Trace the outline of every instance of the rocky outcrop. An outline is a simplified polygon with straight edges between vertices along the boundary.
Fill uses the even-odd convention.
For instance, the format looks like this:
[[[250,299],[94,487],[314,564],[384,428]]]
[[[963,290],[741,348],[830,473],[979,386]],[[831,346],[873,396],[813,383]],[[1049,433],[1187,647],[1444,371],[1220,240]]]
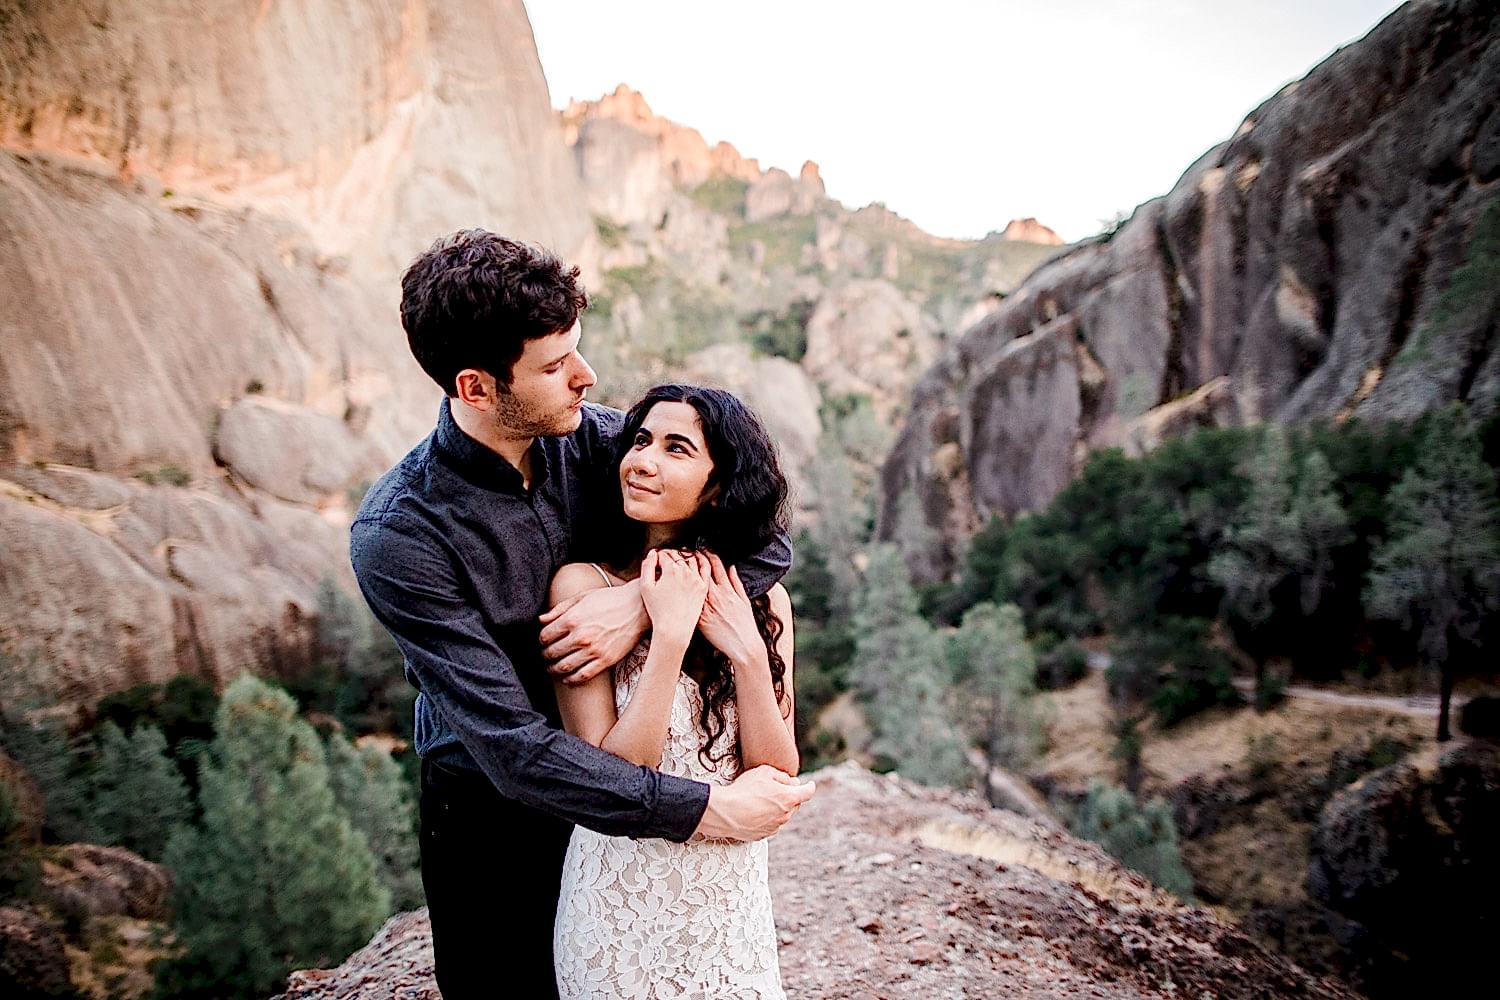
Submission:
[[[861,394],[870,396],[878,414],[887,420],[899,411],[911,375],[933,357],[938,347],[937,333],[920,308],[891,283],[878,279],[856,279],[832,288],[818,300],[807,323],[807,351],[802,363],[807,371],[830,394]]]
[[[345,526],[362,487],[430,428],[439,392],[411,360],[396,312],[398,269],[438,234],[476,224],[546,243],[573,257],[595,240],[578,177],[549,101],[521,0],[363,5],[265,3],[212,9],[165,0],[109,5],[0,3],[0,493],[0,647],[22,677],[56,700],[86,705],[111,690],[188,673],[219,680],[244,671],[290,674],[308,662],[318,582],[348,579]]]
[[[1500,117],[1492,96],[1500,90],[1500,12],[1482,0],[1414,0],[1252,112],[1228,141],[1205,154],[1165,197],[1143,204],[1118,230],[1065,253],[1036,270],[997,310],[963,335],[916,387],[911,415],[885,470],[880,534],[890,537],[896,500],[908,488],[919,493],[928,522],[948,533],[933,566],[951,568],[954,526],[1041,507],[1074,475],[1091,449],[1151,440],[1174,425],[1405,418],[1458,398],[1487,415],[1500,397],[1500,286],[1489,279],[1500,253]],[[963,454],[957,480],[934,478],[931,456],[953,446]],[[1152,412],[1197,391],[1209,392],[1184,411],[1153,418]]]
[[[70,978],[70,968],[65,939],[56,927],[37,914],[13,907],[0,907],[0,989],[6,996],[30,998],[56,997],[63,998],[75,995]]]
[[[1280,996],[1349,1000],[1355,996],[1335,980],[1314,978],[1202,909],[1184,908],[1099,850],[1054,828],[986,807],[976,795],[928,788],[845,764],[817,773],[818,794],[771,844],[771,871],[783,980],[791,997],[924,999],[947,996],[1002,996],[1025,1000],[1086,996],[1116,1000],[1209,995],[1231,1000]],[[392,918],[369,945],[334,970],[293,973],[282,1000],[328,1000],[357,993],[435,999],[429,929],[424,911]]]
[[[1011,220],[1000,234],[1001,239],[1058,246],[1063,245],[1065,241],[1055,232],[1032,217]]]
[[[655,115],[642,95],[621,83],[613,93],[593,101],[572,100],[561,116],[563,139],[572,149],[590,208],[618,223],[658,220],[673,189],[694,187],[719,175],[747,183],[762,177],[758,162],[741,156],[733,146],[722,141],[711,148],[698,131]]]
[[[750,223],[785,215],[804,215],[812,213],[825,195],[825,189],[816,165],[809,161],[804,164],[798,179],[777,168],[772,168],[750,183],[746,193],[745,218]]]
[[[67,844],[59,847],[43,861],[40,895],[57,913],[76,923],[99,917],[126,917],[154,921],[165,921],[169,915],[168,902],[172,887],[171,874],[166,868],[143,859],[124,848],[86,844]]]
[[[1500,842],[1500,744],[1475,739],[1445,751],[1431,774],[1410,763],[1399,763],[1380,769],[1334,796],[1323,808],[1313,836],[1307,888],[1312,896],[1352,922],[1343,932],[1343,943],[1360,956],[1374,995],[1407,996],[1431,982],[1433,970],[1442,969],[1451,982],[1477,981],[1489,970],[1489,948],[1497,929],[1494,902],[1500,892],[1500,864],[1493,847]]]
[[[519,233],[571,253],[586,236],[588,222],[548,96],[525,11],[519,0],[466,0],[372,5],[267,3],[213,7],[168,0],[99,5],[70,1],[37,5],[6,0],[0,4],[0,149],[57,155],[128,184],[138,179],[155,192],[252,208],[305,226],[317,248],[390,273],[442,232],[477,224]]]

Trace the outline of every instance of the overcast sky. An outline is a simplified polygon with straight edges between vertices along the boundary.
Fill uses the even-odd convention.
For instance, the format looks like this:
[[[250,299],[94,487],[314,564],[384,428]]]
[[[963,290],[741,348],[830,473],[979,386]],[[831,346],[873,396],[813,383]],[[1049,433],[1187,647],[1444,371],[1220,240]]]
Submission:
[[[853,208],[878,200],[937,235],[976,238],[1016,217],[1035,216],[1071,241],[1092,234],[1112,215],[1167,191],[1194,159],[1230,134],[1250,110],[1343,44],[1357,39],[1399,4],[1384,0],[762,0],[752,3],[693,0],[525,0],[553,102],[563,108],[570,98],[596,98],[623,81],[643,94],[657,114],[699,129],[710,143],[727,139],[744,154],[795,173],[806,158],[818,162],[829,193]]]

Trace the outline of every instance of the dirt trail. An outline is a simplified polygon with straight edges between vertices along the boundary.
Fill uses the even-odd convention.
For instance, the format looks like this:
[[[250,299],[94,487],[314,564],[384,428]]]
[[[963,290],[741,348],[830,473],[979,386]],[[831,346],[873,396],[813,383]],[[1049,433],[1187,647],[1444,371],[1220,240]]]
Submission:
[[[1436,719],[1440,708],[1440,698],[1436,695],[1397,696],[1337,691],[1305,685],[1286,686],[1283,693],[1287,697],[1350,707],[1371,708],[1411,717]],[[1087,656],[1090,668],[1101,672],[1107,669],[1113,660],[1108,653],[1092,652]],[[1235,678],[1234,684],[1242,693],[1253,694],[1254,682],[1248,678]],[[1455,696],[1450,707],[1451,714],[1456,715],[1468,699]]]

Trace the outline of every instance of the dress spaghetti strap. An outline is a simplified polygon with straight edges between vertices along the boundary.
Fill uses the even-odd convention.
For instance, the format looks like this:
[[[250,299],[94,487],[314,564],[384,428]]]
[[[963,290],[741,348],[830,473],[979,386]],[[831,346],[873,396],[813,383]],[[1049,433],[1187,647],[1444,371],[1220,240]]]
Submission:
[[[597,563],[589,563],[601,576],[607,587],[612,588],[615,584],[609,574]]]

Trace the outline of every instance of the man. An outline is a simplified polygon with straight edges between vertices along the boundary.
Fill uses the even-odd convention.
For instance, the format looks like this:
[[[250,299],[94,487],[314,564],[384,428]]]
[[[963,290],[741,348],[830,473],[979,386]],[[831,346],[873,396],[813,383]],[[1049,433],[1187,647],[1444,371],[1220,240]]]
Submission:
[[[403,651],[408,678],[418,687],[415,746],[422,759],[420,858],[431,920],[438,985],[447,1000],[482,996],[555,997],[551,937],[563,857],[573,822],[606,834],[686,840],[691,834],[748,841],[771,835],[813,792],[773,767],[754,768],[729,787],[710,787],[630,764],[561,731],[545,655],[567,682],[582,682],[623,657],[648,627],[637,584],[598,590],[544,616],[546,628],[538,634],[551,575],[571,555],[573,530],[590,522],[589,504],[606,469],[622,414],[584,402],[596,376],[579,352],[578,312],[587,305],[575,268],[567,269],[550,253],[484,231],[468,229],[436,242],[403,275],[402,320],[413,355],[445,393],[435,431],[371,488],[351,528],[351,557],[363,595]],[[788,568],[790,548],[780,539],[740,570],[747,584],[762,593]]]

